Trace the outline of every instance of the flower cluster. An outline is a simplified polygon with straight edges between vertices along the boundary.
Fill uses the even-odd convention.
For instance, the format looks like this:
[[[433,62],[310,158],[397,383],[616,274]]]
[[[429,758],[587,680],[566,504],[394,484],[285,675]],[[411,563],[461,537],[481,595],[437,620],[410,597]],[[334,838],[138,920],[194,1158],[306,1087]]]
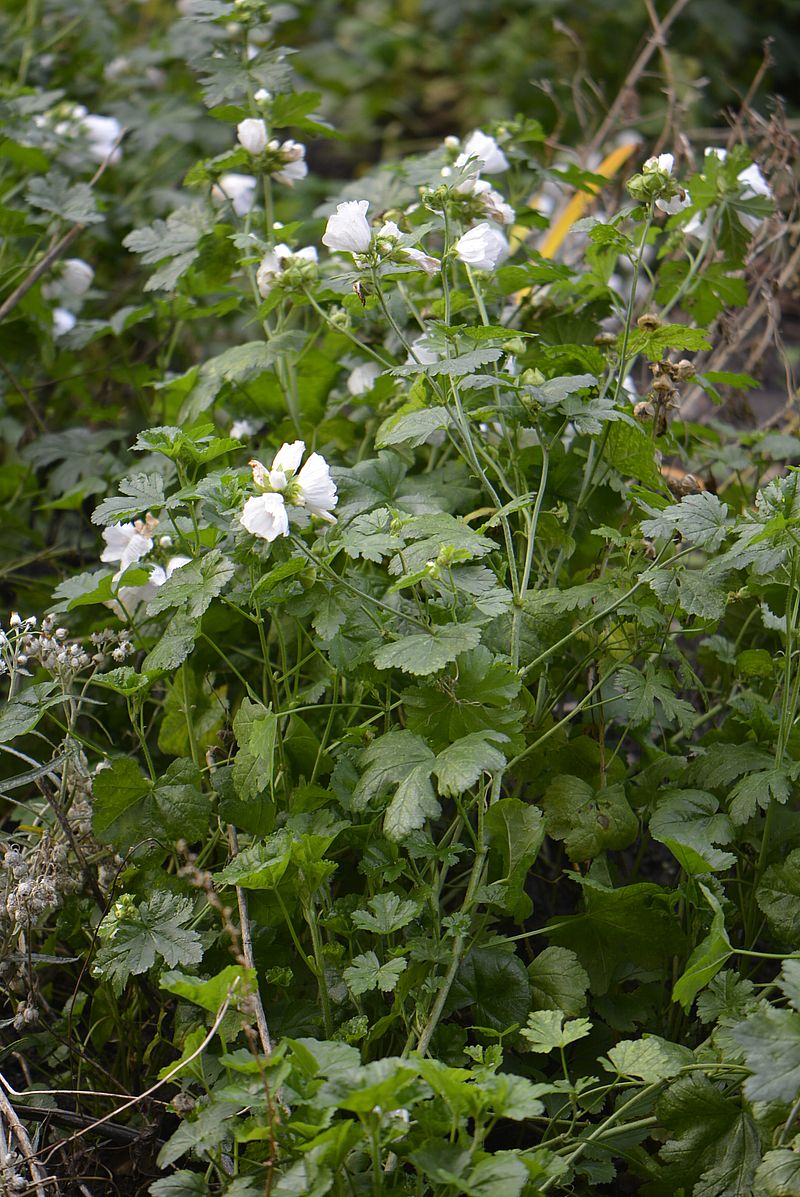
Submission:
[[[770,186],[757,164],[753,163],[736,173],[736,182],[739,186],[738,199],[745,200],[760,197],[771,200],[775,197]],[[702,219],[699,214],[694,213],[683,228],[687,235],[704,238],[708,230],[708,218]],[[736,209],[736,215],[741,223],[751,234],[755,234],[763,222],[764,217]],[[705,147],[704,160],[712,158],[724,163],[727,157],[727,151],[720,147]]]
[[[255,165],[278,182],[290,187],[296,182],[306,177],[308,170],[305,158],[305,145],[290,139],[282,143],[276,139],[270,139],[265,122],[259,118],[248,118],[237,124],[237,138],[240,145],[254,161]]]
[[[261,493],[247,500],[239,517],[241,525],[254,536],[270,542],[289,533],[289,513],[286,505],[305,509],[310,513],[330,523],[336,522],[332,512],[337,502],[336,486],[331,477],[329,465],[319,453],[311,453],[301,469],[300,465],[305,451],[305,443],[299,440],[289,444],[283,444],[276,454],[269,469],[255,458],[250,461],[254,484]]]
[[[312,280],[316,274],[317,252],[315,247],[307,247],[294,251],[282,243],[271,248],[262,259],[256,274],[256,281],[259,293],[265,299],[276,285],[296,286]]]
[[[118,563],[119,567],[111,579],[115,592],[115,599],[106,604],[119,615],[130,614],[142,603],[150,600],[175,570],[189,563],[191,558],[179,555],[169,558],[164,567],[158,564],[150,565],[147,581],[136,585],[118,586],[119,582],[129,568],[141,562],[152,550],[154,542],[153,534],[159,521],[148,512],[144,521],[138,520],[133,523],[119,523],[104,529],[103,536],[106,546],[101,554],[100,560],[105,563]],[[162,536],[159,540],[159,546],[165,550],[172,544],[170,536]]]
[[[62,118],[54,125],[54,132],[60,137],[84,137],[87,143],[90,156],[97,161],[115,163],[121,159],[121,150],[118,144],[122,133],[122,127],[116,118],[90,113],[83,105],[77,104],[60,105],[59,114]],[[35,123],[41,127],[48,123],[48,116],[35,117]]]
[[[63,261],[52,279],[43,286],[42,291],[44,298],[56,301],[57,305],[53,310],[54,335],[61,336],[68,332],[74,327],[81,304],[94,279],[94,270],[84,260],[76,258],[71,258]]]
[[[382,262],[412,263],[430,276],[440,270],[441,262],[412,244],[413,236],[403,234],[395,221],[385,221],[379,229],[373,230],[367,218],[369,201],[365,199],[344,202],[337,205],[336,212],[328,218],[322,243],[331,250],[353,254],[357,265],[377,265]]]
[[[674,156],[670,153],[663,153],[647,159],[643,165],[641,173],[634,175],[627,183],[628,191],[635,200],[644,203],[655,202],[655,206],[668,215],[675,215],[691,205],[690,195],[673,177]]]

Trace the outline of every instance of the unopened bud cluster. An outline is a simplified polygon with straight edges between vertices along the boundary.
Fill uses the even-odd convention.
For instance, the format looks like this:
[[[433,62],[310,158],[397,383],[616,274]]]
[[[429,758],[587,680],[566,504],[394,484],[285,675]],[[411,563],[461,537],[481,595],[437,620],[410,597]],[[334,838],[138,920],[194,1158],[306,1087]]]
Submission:
[[[646,399],[636,404],[634,408],[634,415],[642,422],[654,421],[655,436],[663,435],[667,427],[667,413],[678,406],[680,399],[680,386],[694,376],[695,368],[692,362],[687,359],[683,359],[676,363],[665,359],[659,362],[650,363],[650,369],[653,375],[651,387]]]

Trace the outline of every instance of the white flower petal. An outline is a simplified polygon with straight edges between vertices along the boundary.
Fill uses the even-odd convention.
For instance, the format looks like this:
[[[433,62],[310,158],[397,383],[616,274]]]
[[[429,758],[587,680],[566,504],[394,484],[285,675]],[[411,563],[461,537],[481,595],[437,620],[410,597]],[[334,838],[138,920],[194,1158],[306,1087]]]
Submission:
[[[326,229],[321,242],[330,249],[353,253],[365,253],[370,247],[372,236],[370,226],[366,216],[369,205],[369,200],[355,200],[339,204],[335,213],[328,218]]]
[[[456,160],[456,167],[463,167],[472,158],[477,158],[481,165],[482,172],[488,174],[499,173],[508,169],[509,165],[507,158],[498,145],[495,139],[479,130],[475,130],[469,135],[464,143],[462,152]]]
[[[147,554],[153,548],[153,540],[149,537],[141,534],[133,523],[119,523],[104,529],[102,534],[106,544],[100,558],[101,562],[120,562],[120,573]]]
[[[265,494],[248,499],[239,518],[243,527],[254,536],[270,542],[281,536],[287,536],[289,531],[288,515],[282,494]]]
[[[336,522],[330,513],[337,503],[337,493],[335,484],[331,478],[329,465],[320,454],[312,452],[295,480],[302,497],[302,503],[310,512],[332,522]]]
[[[376,362],[366,362],[355,367],[351,372],[346,383],[348,392],[355,397],[370,390],[381,373],[381,369]]]
[[[456,255],[466,264],[478,269],[491,270],[509,255],[509,245],[505,237],[496,226],[487,222],[481,222],[463,235],[455,244]]]
[[[285,473],[293,473],[297,471],[305,451],[305,444],[301,439],[290,444],[284,442],[273,458],[271,469],[283,471]]]
[[[250,155],[257,155],[263,153],[267,145],[268,139],[266,126],[263,120],[256,118],[248,118],[237,124],[237,137],[240,144]]]

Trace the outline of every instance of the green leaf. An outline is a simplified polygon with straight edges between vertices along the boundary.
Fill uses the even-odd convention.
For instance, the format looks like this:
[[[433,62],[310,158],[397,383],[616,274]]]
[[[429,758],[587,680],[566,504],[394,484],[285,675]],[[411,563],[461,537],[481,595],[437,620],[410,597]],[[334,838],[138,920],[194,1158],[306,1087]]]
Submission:
[[[278,716],[268,708],[245,697],[233,721],[233,731],[239,746],[233,765],[233,781],[238,796],[244,800],[256,798],[263,790],[271,789],[274,775],[274,758],[278,728]]]
[[[240,1108],[240,1104],[216,1100],[202,1107],[199,1114],[191,1120],[184,1120],[159,1152],[156,1161],[159,1167],[164,1169],[188,1152],[193,1151],[201,1158],[219,1146],[231,1133],[233,1120]]]
[[[128,520],[152,510],[158,510],[164,505],[165,499],[163,478],[157,474],[138,473],[125,478],[119,483],[120,497],[107,498],[96,508],[91,517],[94,524],[111,524],[123,520]]]
[[[563,774],[552,782],[542,800],[546,830],[551,837],[564,841],[567,853],[572,861],[588,860],[605,851],[624,848],[634,840],[638,832],[639,824],[625,797],[624,786],[618,785],[596,790],[581,778]]]
[[[26,200],[32,207],[43,210],[54,215],[73,225],[88,225],[103,222],[104,216],[97,211],[97,195],[88,183],[80,183],[70,184],[66,176],[58,170],[53,170],[43,177],[35,177],[29,182]]]
[[[642,1039],[621,1041],[608,1051],[608,1061],[604,1062],[604,1068],[609,1063],[608,1071],[613,1071],[624,1078],[642,1080],[646,1085],[678,1076],[684,1066],[694,1063],[694,1056],[689,1048],[666,1040],[656,1035],[645,1035]]]
[[[447,1012],[466,1010],[472,1026],[487,1027],[506,1032],[513,1025],[522,1025],[530,1008],[530,987],[525,967],[519,958],[500,945],[473,949],[462,962],[450,992],[446,1007]]]
[[[131,975],[141,974],[153,967],[157,960],[162,960],[170,967],[180,964],[196,964],[202,959],[203,951],[199,934],[185,925],[192,919],[194,911],[191,901],[170,892],[161,890],[137,906],[118,902],[99,924],[98,933],[101,944],[93,965],[93,972],[108,979],[117,993],[121,992]]]
[[[57,683],[52,681],[33,684],[6,703],[0,714],[0,744],[5,744],[33,730],[49,707],[62,703],[64,700],[61,694],[53,695]]]
[[[539,808],[526,803],[517,798],[502,798],[488,808],[485,818],[485,829],[493,853],[497,853],[502,860],[505,889],[504,906],[518,921],[530,914],[533,904],[524,892],[528,872],[538,856],[545,835],[543,815]]]
[[[112,572],[105,569],[88,572],[84,572],[62,581],[53,591],[53,597],[56,601],[50,609],[49,613],[57,614],[83,606],[105,603],[113,599]],[[140,582],[146,581],[145,570],[140,570]],[[132,576],[132,570],[128,576]]]
[[[745,1062],[752,1074],[744,1083],[744,1093],[753,1102],[779,1101],[789,1103],[795,1101],[800,1090],[800,1012],[770,1007],[755,1013],[733,1028],[731,1034],[744,1051]]]
[[[215,880],[220,884],[237,886],[245,889],[260,890],[274,890],[286,872],[291,862],[292,854],[291,838],[284,829],[267,838],[264,842],[252,844],[237,854],[225,868],[215,875]]]
[[[368,901],[369,910],[357,909],[352,912],[353,925],[358,929],[384,935],[392,934],[406,926],[419,915],[421,908],[417,902],[402,899],[392,891],[379,893]]]
[[[540,1010],[529,1014],[526,1026],[519,1032],[527,1042],[529,1051],[542,1054],[547,1054],[554,1050],[563,1048],[589,1034],[593,1025],[586,1018],[566,1019],[563,1010]]]
[[[176,612],[159,640],[147,655],[142,663],[142,668],[144,672],[169,671],[179,668],[192,652],[200,626],[199,620],[182,612]]]
[[[709,490],[683,497],[679,503],[666,507],[652,518],[640,522],[643,535],[655,539],[671,539],[677,531],[685,539],[698,546],[712,552],[719,548],[733,524],[728,512],[728,506]]]
[[[756,900],[760,910],[766,915],[773,933],[782,941],[792,945],[797,944],[800,937],[800,849],[795,849],[783,860],[770,865],[765,871],[756,891]]]
[[[656,840],[666,845],[685,871],[694,874],[730,868],[736,861],[735,855],[712,846],[729,843],[733,837],[734,829],[728,816],[718,812],[719,802],[713,795],[697,790],[668,790],[659,794],[657,806],[649,821],[650,834]]]
[[[381,964],[375,952],[369,951],[354,958],[352,964],[343,970],[343,977],[352,994],[357,995],[377,989],[383,992],[390,992],[395,989],[401,975],[407,967],[408,961],[402,958],[391,960]]]
[[[675,696],[672,677],[665,670],[648,661],[642,671],[630,666],[624,666],[617,670],[614,676],[615,685],[621,692],[619,703],[625,716],[633,728],[676,723],[684,730],[688,730],[697,714],[691,704]]]
[[[416,362],[392,368],[391,373],[400,377],[423,373],[429,377],[447,376],[452,377],[460,377],[474,373],[482,366],[498,360],[504,354],[501,348],[484,346],[465,353],[424,365]]]
[[[383,421],[376,434],[375,443],[379,449],[399,444],[409,444],[412,448],[422,444],[434,433],[450,426],[450,416],[446,408],[438,406],[407,411],[401,411]]]
[[[148,1190],[152,1197],[206,1197],[209,1191],[204,1175],[198,1172],[191,1172],[185,1169],[181,1169],[172,1174],[154,1182]]]
[[[183,665],[176,673],[167,690],[162,711],[162,719],[158,737],[159,750],[172,755],[189,757],[193,750],[204,752],[213,745],[218,744],[217,733],[225,723],[227,710],[221,695],[211,687],[210,683],[188,665]]]
[[[612,986],[640,977],[666,976],[671,971],[673,957],[685,952],[685,938],[675,914],[677,895],[654,884],[644,882],[607,890],[588,883],[583,885],[585,909],[580,915],[559,916],[546,931],[555,944],[573,949],[588,974],[593,992],[598,995],[606,994]]]
[[[339,538],[348,556],[354,559],[362,558],[379,564],[384,557],[391,556],[403,546],[402,538],[392,532],[393,516],[389,508],[381,507],[373,511],[357,516],[341,530]]]
[[[794,792],[793,779],[797,767],[788,768],[778,767],[751,774],[741,779],[732,790],[729,797],[731,818],[735,824],[741,825],[749,821],[759,809],[767,810],[772,802],[786,804]]]
[[[225,385],[231,383],[239,386],[263,374],[274,366],[277,361],[287,354],[295,354],[302,347],[304,335],[296,330],[273,335],[269,341],[253,341],[234,346],[215,356],[206,359],[200,369],[180,412],[181,421],[191,421],[208,408]]]
[[[723,910],[713,893],[700,882],[699,887],[711,907],[713,914],[710,932],[698,945],[690,955],[683,973],[673,987],[672,1000],[680,1003],[685,1011],[689,1010],[695,997],[719,971],[733,952],[726,930]]]
[[[203,556],[188,563],[175,571],[158,590],[148,604],[148,614],[156,614],[173,607],[184,607],[184,613],[190,618],[200,618],[214,598],[226,588],[234,572],[233,563],[226,558],[219,549],[212,549]]]
[[[727,603],[727,592],[716,584],[704,571],[684,568],[656,570],[649,578],[649,586],[660,599],[663,604],[670,607],[676,605],[687,614],[696,616],[704,620],[719,621],[724,615]]]
[[[141,774],[135,762],[129,758],[117,758],[110,769],[101,770],[94,778],[94,801],[93,830],[100,841],[123,850],[151,839],[160,845],[169,846],[181,839],[196,843],[208,829],[211,810],[209,800],[199,790],[199,772],[190,760],[179,759],[172,762],[161,780],[155,783]]]
[[[461,654],[477,647],[480,640],[480,629],[470,625],[448,624],[432,628],[429,632],[418,633],[403,637],[391,644],[383,646],[373,654],[374,663],[380,669],[398,668],[407,673],[422,676],[438,672]]]
[[[423,827],[426,819],[436,817],[441,810],[430,779],[435,761],[434,755],[421,738],[406,730],[387,732],[362,753],[361,764],[365,769],[353,792],[352,805],[355,810],[364,810],[372,803],[384,797],[394,787],[394,794],[386,810],[384,821],[384,831],[391,840],[401,840],[412,831]]]
[[[784,1148],[767,1151],[757,1169],[754,1178],[754,1191],[766,1197],[800,1197],[800,1152]]]
[[[123,244],[130,252],[140,255],[144,264],[165,263],[144,284],[144,291],[172,290],[177,282],[199,257],[199,241],[213,226],[213,217],[203,205],[184,206],[170,214],[166,220],[157,220],[150,226],[133,230],[123,240]]]
[[[158,981],[161,988],[199,1006],[216,1016],[230,993],[241,995],[251,991],[256,986],[256,974],[254,969],[248,969],[238,965],[228,965],[214,976],[204,980],[176,971],[164,972]]]
[[[487,648],[482,646],[459,656],[452,669],[424,686],[406,690],[402,696],[408,728],[423,735],[435,746],[442,748],[473,732],[485,730],[502,732],[520,741],[519,732],[523,716],[522,709],[516,700],[521,688],[520,678],[507,662],[493,656]]]
[[[458,740],[438,754],[433,770],[438,782],[439,794],[448,797],[457,797],[476,783],[484,772],[492,772],[502,769],[506,762],[504,753],[490,741],[490,737],[496,741],[507,741],[508,737],[500,733],[491,734],[488,730],[470,734]]]
[[[652,440],[638,424],[634,426],[624,422],[613,422],[608,427],[608,434],[604,450],[604,456],[611,466],[624,477],[632,477],[658,491],[664,491],[665,485],[656,463],[655,450]]]
[[[711,348],[706,331],[683,324],[665,324],[653,331],[638,329],[632,330],[628,339],[627,352],[629,358],[643,353],[651,361],[660,361],[667,349],[698,351]]]
[[[752,1192],[753,1177],[761,1155],[759,1132],[751,1115],[741,1109],[739,1103],[725,1097],[714,1084],[698,1073],[676,1079],[659,1101],[655,1110],[670,1134],[660,1153],[665,1164],[664,1191],[692,1193],[694,1197],[741,1197]]]
[[[533,1002],[539,1010],[560,1010],[567,1017],[576,1017],[586,1005],[586,993],[589,987],[589,978],[574,952],[564,948],[551,946],[539,953],[528,967]]]

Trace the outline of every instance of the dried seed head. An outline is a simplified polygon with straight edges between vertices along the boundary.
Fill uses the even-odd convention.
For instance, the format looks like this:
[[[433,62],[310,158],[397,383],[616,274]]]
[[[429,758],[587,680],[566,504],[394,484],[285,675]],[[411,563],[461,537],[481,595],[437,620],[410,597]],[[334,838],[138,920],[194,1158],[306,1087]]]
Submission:
[[[649,332],[653,332],[663,326],[663,322],[658,316],[653,313],[646,313],[638,318],[637,325],[642,331]]]

